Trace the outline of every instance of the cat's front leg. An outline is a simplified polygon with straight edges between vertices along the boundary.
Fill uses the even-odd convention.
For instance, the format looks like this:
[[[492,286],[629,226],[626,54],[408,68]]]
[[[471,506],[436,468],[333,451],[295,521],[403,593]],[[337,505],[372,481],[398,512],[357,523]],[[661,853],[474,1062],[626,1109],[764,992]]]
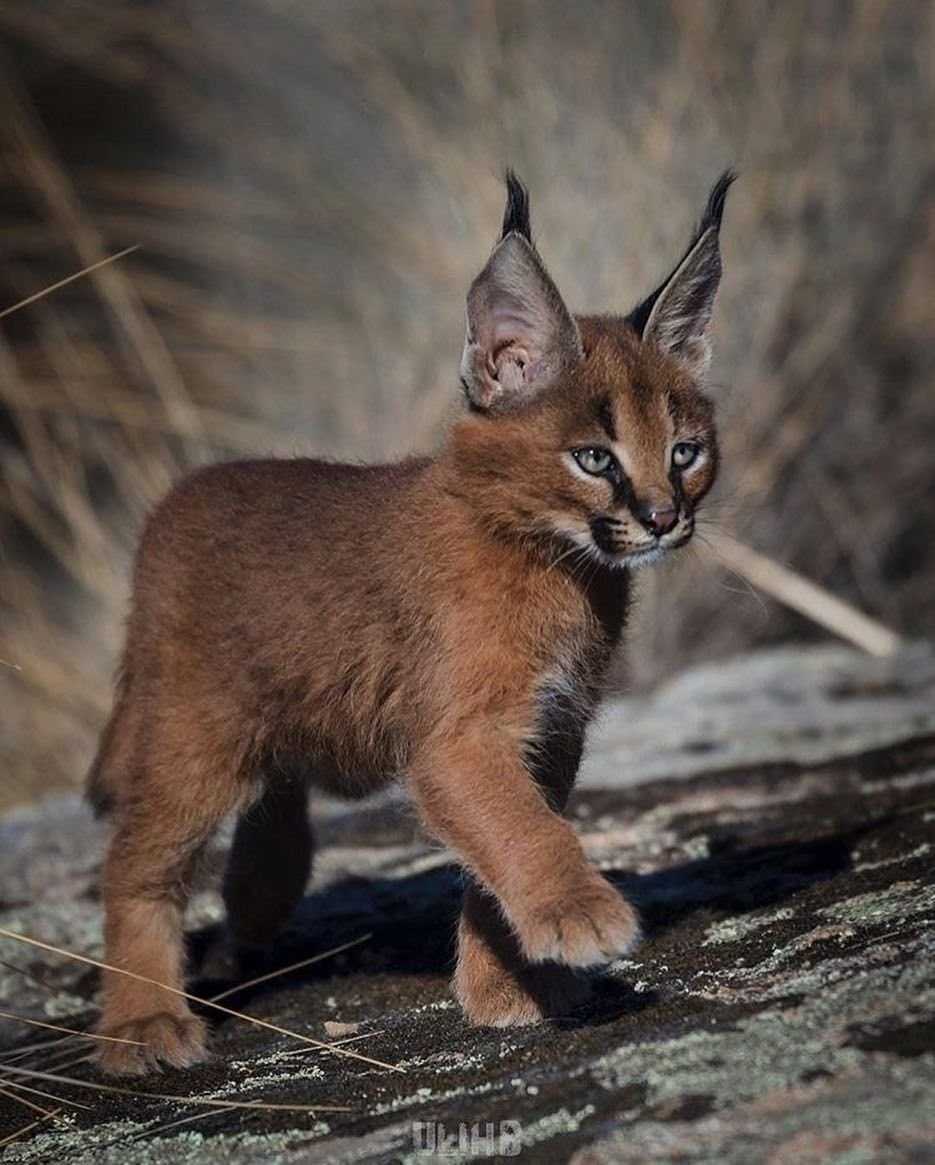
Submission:
[[[522,958],[529,963],[557,962],[573,967],[597,966],[632,951],[641,934],[635,909],[587,862],[578,839],[568,822],[551,810],[506,732],[471,730],[447,737],[422,754],[412,771],[413,790],[427,826],[454,850],[462,863],[497,900],[516,937]]]

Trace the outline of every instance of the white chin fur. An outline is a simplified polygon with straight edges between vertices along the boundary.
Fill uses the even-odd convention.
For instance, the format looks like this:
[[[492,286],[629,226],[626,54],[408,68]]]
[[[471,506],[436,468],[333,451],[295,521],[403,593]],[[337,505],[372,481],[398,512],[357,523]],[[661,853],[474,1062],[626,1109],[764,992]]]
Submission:
[[[636,569],[653,564],[665,556],[668,548],[661,546],[656,546],[631,553],[617,560],[617,565],[624,568]]]
[[[653,564],[663,558],[671,547],[657,545],[625,554],[617,555],[608,554],[596,545],[590,535],[578,530],[562,531],[589,558],[615,570],[636,569]]]
[[[652,564],[664,558],[669,548],[662,546],[656,546],[620,555],[610,555],[592,543],[589,549],[590,556],[598,560],[604,565],[616,570],[638,569]]]

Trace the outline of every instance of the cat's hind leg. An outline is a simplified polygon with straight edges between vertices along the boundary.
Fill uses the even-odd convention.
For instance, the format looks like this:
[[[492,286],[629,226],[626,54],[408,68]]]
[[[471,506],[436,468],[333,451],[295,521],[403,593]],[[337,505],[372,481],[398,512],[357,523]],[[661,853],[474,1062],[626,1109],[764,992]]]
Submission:
[[[308,817],[308,796],[306,783],[297,777],[268,782],[260,798],[243,811],[237,825],[224,879],[223,894],[228,916],[228,928],[235,946],[244,952],[270,946],[305,892],[312,865],[313,836]]]
[[[142,1075],[164,1063],[181,1068],[205,1058],[205,1024],[192,1013],[183,995],[185,967],[183,919],[197,857],[221,820],[245,801],[250,787],[235,774],[228,751],[181,719],[155,739],[149,739],[138,768],[110,784],[117,794],[113,809],[115,828],[105,866],[102,889],[106,909],[104,961],[126,973],[104,972],[104,997],[99,1029],[101,1034],[136,1043],[101,1042],[98,1054],[101,1068],[108,1073]]]

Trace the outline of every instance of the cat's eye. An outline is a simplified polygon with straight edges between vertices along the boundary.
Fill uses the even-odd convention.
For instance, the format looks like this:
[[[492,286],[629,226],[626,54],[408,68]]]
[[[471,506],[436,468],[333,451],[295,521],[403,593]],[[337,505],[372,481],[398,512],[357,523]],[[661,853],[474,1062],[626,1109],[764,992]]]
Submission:
[[[608,451],[599,447],[585,447],[571,451],[578,465],[587,473],[596,476],[602,476],[607,474],[615,464],[614,456]]]
[[[697,443],[691,442],[680,442],[674,446],[672,453],[672,462],[673,466],[679,469],[685,469],[692,465],[697,459],[701,451],[701,447]]]

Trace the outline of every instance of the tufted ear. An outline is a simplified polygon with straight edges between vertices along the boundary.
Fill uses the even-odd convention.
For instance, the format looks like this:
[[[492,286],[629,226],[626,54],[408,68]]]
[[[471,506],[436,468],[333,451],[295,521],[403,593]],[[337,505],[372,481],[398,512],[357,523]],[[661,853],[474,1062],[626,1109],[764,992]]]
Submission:
[[[703,377],[710,360],[709,326],[722,269],[719,246],[719,233],[726,196],[735,175],[728,170],[718,181],[710,194],[704,214],[686,253],[669,277],[626,318],[646,343],[652,344],[681,361],[694,376]]]
[[[481,412],[503,412],[522,405],[553,384],[582,358],[579,330],[531,241],[528,193],[512,172],[507,173],[508,196],[501,237],[483,270],[473,282],[467,297],[467,332],[460,370],[462,384],[471,406]]]

